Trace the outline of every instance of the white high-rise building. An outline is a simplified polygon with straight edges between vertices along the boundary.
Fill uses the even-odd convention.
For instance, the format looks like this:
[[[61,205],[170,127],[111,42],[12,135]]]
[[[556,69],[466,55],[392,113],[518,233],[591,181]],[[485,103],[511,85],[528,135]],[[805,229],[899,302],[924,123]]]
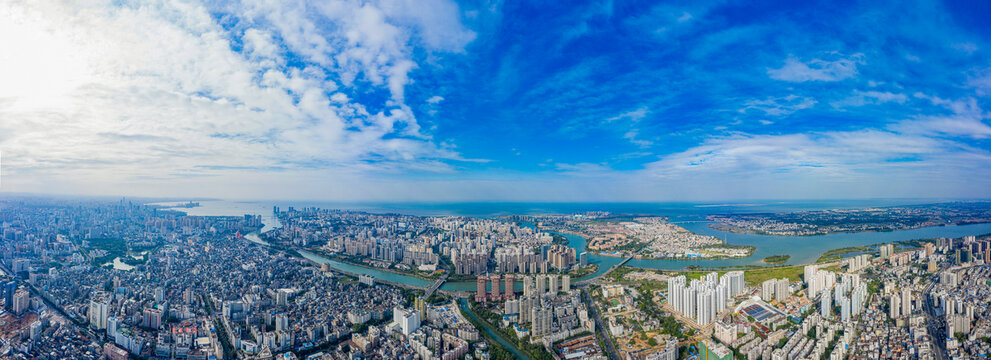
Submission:
[[[668,291],[667,298],[672,309],[679,312],[684,312],[683,290],[684,290],[686,282],[686,276],[668,277]]]
[[[397,323],[400,330],[404,335],[408,335],[418,329],[421,323],[418,312],[416,311],[404,309],[400,307],[396,307],[393,311],[394,318],[394,322]]]
[[[705,289],[697,294],[697,305],[696,322],[699,324],[710,324],[714,318],[715,308],[716,304],[715,303],[716,293],[711,289]]]
[[[728,290],[726,286],[722,284],[718,284],[715,289],[715,307],[716,311],[721,311],[727,307],[729,298],[728,294]]]
[[[536,290],[538,295],[542,295],[546,293],[547,291],[547,276],[542,274],[536,276]]]
[[[841,313],[841,320],[845,322],[850,321],[851,315],[851,304],[850,299],[845,298],[841,297],[840,301]]]
[[[571,288],[570,281],[570,275],[563,275],[561,280],[561,291],[564,292],[570,292],[570,286]]]
[[[93,298],[91,298],[88,314],[88,318],[90,325],[100,330],[107,329],[107,320],[109,316],[109,300],[104,293],[94,293]]]
[[[901,313],[904,315],[910,315],[912,312],[912,295],[910,289],[904,287],[902,290],[902,300],[901,298],[902,308]]]
[[[788,279],[784,278],[782,279],[778,279],[776,283],[775,298],[779,301],[784,301],[788,299],[791,295],[789,287],[789,283]]]
[[[553,295],[557,294],[559,290],[558,281],[558,276],[556,275],[549,275],[549,281],[548,292]]]
[[[713,323],[718,313],[732,306],[730,299],[730,286],[733,282],[731,277],[719,278],[717,274],[711,273],[696,280],[692,280],[686,287],[686,280],[684,276],[673,277],[668,279],[668,293],[669,305],[672,310],[703,325]]]
[[[820,303],[821,315],[823,317],[829,317],[831,313],[831,298],[828,292],[824,292],[821,297],[821,305]]]
[[[743,271],[730,271],[723,275],[729,279],[729,296],[735,296],[741,294],[745,289],[746,284],[745,281],[745,276]]]
[[[893,294],[890,296],[889,311],[889,318],[894,319],[900,316],[901,306],[901,297],[897,294]]]

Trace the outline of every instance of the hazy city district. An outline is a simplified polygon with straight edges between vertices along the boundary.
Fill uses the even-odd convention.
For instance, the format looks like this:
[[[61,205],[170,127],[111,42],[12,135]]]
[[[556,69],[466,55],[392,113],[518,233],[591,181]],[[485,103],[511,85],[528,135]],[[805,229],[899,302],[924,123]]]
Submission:
[[[804,211],[779,213],[740,214],[709,215],[708,219],[714,221],[711,226],[717,229],[741,233],[749,233],[790,236],[801,235],[815,235],[848,232],[870,232],[903,230],[925,227],[987,223],[991,222],[991,202],[961,202],[861,209]]]
[[[195,216],[142,202],[18,197],[0,201],[1,264],[0,357],[12,359],[516,359],[627,359],[650,360],[701,359],[793,360],[798,359],[970,359],[991,355],[991,237],[935,238],[826,252],[817,264],[664,271],[623,265],[631,259],[748,258],[755,248],[731,245],[718,238],[693,233],[662,217],[616,215],[602,212],[560,215],[494,217],[418,216],[307,208],[272,208],[281,225],[267,231],[261,215]],[[901,221],[899,226],[912,227],[981,221],[983,215],[929,205],[920,207],[716,217],[717,225],[803,235],[827,231],[866,231],[913,212],[918,220],[942,214],[940,220]],[[419,282],[386,281],[340,269],[342,264],[402,275]],[[625,259],[607,270],[589,262],[589,252]],[[784,219],[801,218],[813,227],[785,230]],[[588,238],[586,249],[573,248],[564,233]],[[448,290],[441,287],[448,282],[472,283],[470,289]],[[762,261],[767,264],[788,261],[784,250]],[[863,217],[882,219],[864,226]]]

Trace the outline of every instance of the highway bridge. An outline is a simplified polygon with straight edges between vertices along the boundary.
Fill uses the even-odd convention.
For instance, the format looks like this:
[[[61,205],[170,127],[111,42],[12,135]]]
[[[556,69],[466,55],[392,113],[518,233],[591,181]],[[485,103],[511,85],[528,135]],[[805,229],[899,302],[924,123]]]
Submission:
[[[424,296],[424,298],[428,298],[438,289],[445,283],[448,277],[449,273],[446,273],[432,285],[428,288],[426,290]]]
[[[618,268],[624,265],[635,257],[635,255],[631,255],[626,258],[619,263],[612,266],[606,271],[599,275],[595,277],[578,282],[575,285],[580,287],[585,286],[594,282],[600,278],[606,276],[613,271]]]

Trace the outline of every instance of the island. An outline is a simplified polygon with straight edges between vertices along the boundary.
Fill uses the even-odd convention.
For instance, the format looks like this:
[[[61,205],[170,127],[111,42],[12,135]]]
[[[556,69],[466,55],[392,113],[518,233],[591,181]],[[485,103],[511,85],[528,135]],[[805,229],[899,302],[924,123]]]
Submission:
[[[791,257],[790,255],[770,255],[772,256],[765,257],[762,261],[763,263],[773,265],[782,264],[788,261]]]

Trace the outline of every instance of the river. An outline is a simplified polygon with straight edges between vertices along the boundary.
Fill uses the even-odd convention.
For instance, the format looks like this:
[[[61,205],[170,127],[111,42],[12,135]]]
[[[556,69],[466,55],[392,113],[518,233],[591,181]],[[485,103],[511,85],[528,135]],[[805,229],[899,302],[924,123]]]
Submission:
[[[756,247],[754,254],[746,258],[709,260],[695,259],[689,260],[633,259],[627,265],[640,268],[671,270],[685,269],[689,265],[712,267],[748,265],[760,265],[763,258],[771,255],[786,254],[792,256],[786,264],[793,265],[814,262],[825,251],[840,248],[898,241],[944,237],[956,238],[968,235],[979,235],[991,233],[991,224],[981,224],[924,228],[888,232],[844,233],[810,236],[780,236],[730,233],[712,229],[704,218],[704,211],[695,209],[681,214],[669,214],[671,221],[695,233],[719,237],[734,245],[752,245]],[[225,202],[201,202],[201,207],[187,209],[181,208],[177,209],[195,215],[235,216],[246,214],[263,214],[265,230],[279,226],[278,219],[271,215],[271,207],[253,203]],[[303,256],[317,263],[329,263],[331,267],[348,273],[372,275],[386,281],[424,287],[431,285],[431,281],[377,269],[345,263],[305,251],[299,251]],[[578,279],[572,279],[572,283],[600,275],[623,258],[588,254],[589,263],[598,265],[598,272]],[[440,289],[455,291],[474,291],[477,285],[474,281],[446,282]],[[586,241],[583,237],[569,234],[560,234],[568,238],[568,245],[579,253],[584,251]],[[249,234],[246,238],[253,242],[264,243],[257,235]],[[725,212],[727,208],[719,208],[718,212]],[[748,206],[734,205],[749,210]],[[215,209],[214,203],[222,205]],[[523,285],[518,281],[518,287]]]
[[[459,301],[459,305],[469,316],[480,324],[482,324],[482,330],[491,337],[499,344],[513,355],[517,359],[531,360],[528,356],[507,340],[497,331],[486,323],[486,322],[479,319],[469,305],[468,300],[462,297]]]

